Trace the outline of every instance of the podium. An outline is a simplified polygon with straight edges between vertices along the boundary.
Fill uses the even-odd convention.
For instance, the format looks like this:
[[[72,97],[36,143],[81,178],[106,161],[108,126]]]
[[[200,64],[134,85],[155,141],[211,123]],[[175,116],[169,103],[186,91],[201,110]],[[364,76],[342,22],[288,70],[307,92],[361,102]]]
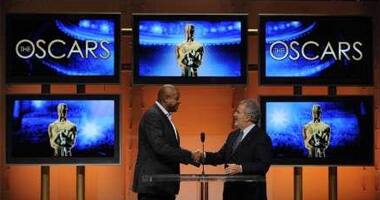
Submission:
[[[209,200],[208,191],[208,183],[211,182],[218,182],[216,181],[223,182],[265,182],[265,177],[260,175],[236,175],[214,174],[179,174],[181,175],[175,174],[158,174],[154,175],[143,175],[143,182],[200,182],[200,193],[199,195],[201,200]]]

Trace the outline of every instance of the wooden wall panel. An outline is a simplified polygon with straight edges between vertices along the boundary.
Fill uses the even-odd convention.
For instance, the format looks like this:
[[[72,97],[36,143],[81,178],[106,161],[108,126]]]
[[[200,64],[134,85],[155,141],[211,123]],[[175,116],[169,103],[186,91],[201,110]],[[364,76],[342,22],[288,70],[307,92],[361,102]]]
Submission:
[[[14,200],[23,200],[25,199],[36,200],[40,199],[40,187],[41,183],[39,173],[40,175],[40,167],[34,166],[13,166],[11,167],[7,167],[1,172],[6,174],[5,178],[7,178],[5,185],[5,191],[3,191],[4,199],[8,198]]]
[[[76,168],[77,167],[68,165],[60,166],[56,165],[50,167],[50,183],[55,183],[50,185],[50,199],[53,200],[65,199],[70,200],[75,200],[76,198]],[[39,180],[39,185],[35,185],[38,189],[37,191],[39,191],[39,188],[41,181]],[[38,179],[40,179],[38,175],[34,177]],[[39,195],[39,192],[36,193]]]

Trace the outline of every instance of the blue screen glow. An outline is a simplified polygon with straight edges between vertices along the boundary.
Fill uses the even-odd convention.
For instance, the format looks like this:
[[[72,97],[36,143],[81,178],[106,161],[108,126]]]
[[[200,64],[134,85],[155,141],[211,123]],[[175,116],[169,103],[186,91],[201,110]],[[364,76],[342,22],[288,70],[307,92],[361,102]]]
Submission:
[[[310,156],[306,144],[303,132],[307,124],[313,122],[313,117],[312,110],[313,106],[320,106],[321,112],[321,122],[327,125],[330,131],[329,135],[328,146],[325,153],[324,159],[330,162],[335,163],[342,161],[349,162],[348,158],[354,161],[368,159],[371,141],[369,135],[366,139],[367,134],[371,134],[372,127],[369,127],[371,123],[371,116],[372,112],[369,106],[365,100],[350,101],[340,100],[336,101],[270,101],[265,103],[265,127],[268,134],[272,140],[275,157],[277,159],[292,159],[301,158],[306,159]]]
[[[264,15],[260,17],[260,56],[262,83],[278,83],[311,84],[351,84],[358,83],[362,84],[372,82],[372,23],[370,17],[357,16],[353,17],[335,16],[301,16],[286,15],[280,16]]]
[[[139,24],[139,45],[138,50],[139,58],[138,63],[139,75],[145,77],[181,77],[181,70],[177,62],[176,53],[176,46],[185,40],[185,26],[192,23],[195,27],[195,32],[194,36],[195,40],[203,45],[204,51],[202,63],[198,70],[198,77],[240,77],[242,64],[241,56],[242,52],[241,21],[208,21],[204,20],[200,21],[196,20],[190,21],[162,20],[142,20]]]
[[[42,157],[51,155],[52,150],[49,144],[48,128],[50,124],[58,119],[57,109],[57,105],[61,103],[66,104],[68,108],[67,115],[67,119],[77,127],[77,132],[75,145],[72,150],[74,157],[102,157],[113,156],[116,135],[115,124],[115,102],[112,100],[63,100],[16,100],[13,102],[12,119],[12,133],[14,152],[22,157],[26,157],[37,154]],[[31,149],[24,149],[28,146],[32,147],[37,145],[40,149],[34,149],[36,152]],[[47,151],[45,152],[38,152],[36,151]]]
[[[119,16],[115,14],[90,14],[86,15],[72,14],[10,14],[7,18],[7,60],[9,80],[17,82],[39,82],[43,81],[52,82],[110,82],[113,78],[118,77],[118,71],[119,50],[117,49],[119,45]],[[100,78],[93,81],[90,79],[95,77]]]

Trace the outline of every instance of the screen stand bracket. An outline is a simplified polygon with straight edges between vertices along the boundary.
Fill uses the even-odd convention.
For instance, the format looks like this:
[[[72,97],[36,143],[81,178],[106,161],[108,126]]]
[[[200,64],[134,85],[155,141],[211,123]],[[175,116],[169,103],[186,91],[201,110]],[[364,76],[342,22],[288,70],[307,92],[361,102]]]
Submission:
[[[85,198],[85,166],[77,166],[76,169],[76,187],[77,191],[76,192],[77,200],[84,200]]]
[[[201,181],[200,184],[200,191],[201,189],[200,196],[201,194],[200,199],[201,200],[209,200],[209,199],[208,196],[209,198],[208,192],[209,194],[208,190],[209,192],[208,182],[205,182]]]
[[[330,85],[329,87],[328,85],[328,95],[331,96],[336,96],[337,94],[337,90],[336,86],[334,86]]]
[[[293,90],[294,97],[295,96],[301,96],[302,94],[302,86],[300,85],[294,85]]]
[[[303,196],[302,185],[302,167],[294,167],[294,200],[302,200]]]
[[[50,167],[48,166],[41,166],[41,188],[40,199],[43,200],[49,200],[50,188]]]
[[[328,166],[329,178],[329,187],[329,200],[337,200],[337,167],[335,166],[330,166],[329,168]]]
[[[85,94],[86,90],[85,92],[85,85],[83,84],[77,84],[76,90],[77,88],[77,94]]]
[[[50,84],[42,84],[41,87],[41,93],[44,94],[50,94],[51,87]]]

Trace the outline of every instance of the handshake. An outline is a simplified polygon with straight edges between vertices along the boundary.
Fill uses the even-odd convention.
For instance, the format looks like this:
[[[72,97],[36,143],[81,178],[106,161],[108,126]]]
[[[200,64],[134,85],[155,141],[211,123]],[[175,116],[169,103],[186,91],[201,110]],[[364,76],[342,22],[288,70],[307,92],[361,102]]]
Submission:
[[[204,159],[204,155],[203,154],[200,150],[195,150],[197,151],[193,151],[192,154],[192,158],[195,163],[203,163]]]
[[[243,171],[242,165],[230,163],[229,164],[225,164],[225,174],[229,175],[233,175],[242,173]],[[199,150],[197,150],[192,152],[192,157],[193,161],[198,165],[195,166],[199,166],[199,164],[204,163],[205,158],[205,154],[204,154]]]

